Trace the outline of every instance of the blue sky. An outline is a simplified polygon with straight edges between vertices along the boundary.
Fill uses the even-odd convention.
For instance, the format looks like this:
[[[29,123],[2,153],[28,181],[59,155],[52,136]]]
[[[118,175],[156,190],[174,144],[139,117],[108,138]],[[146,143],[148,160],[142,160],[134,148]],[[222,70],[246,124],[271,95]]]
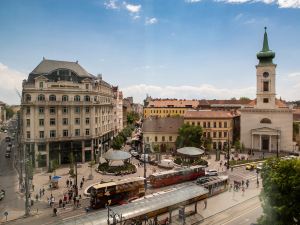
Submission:
[[[101,73],[106,81],[119,86],[126,96],[133,96],[138,103],[145,98],[146,92],[154,97],[223,99],[242,96],[255,97],[255,78],[256,53],[262,48],[263,26],[268,26],[269,47],[276,52],[278,97],[289,100],[300,99],[300,65],[299,61],[300,49],[300,0],[257,0],[253,1],[243,0],[130,0],[26,0],[0,0],[0,100],[12,104],[20,103],[14,89],[21,90],[21,83],[43,58],[72,61],[78,61],[86,70],[95,75]]]

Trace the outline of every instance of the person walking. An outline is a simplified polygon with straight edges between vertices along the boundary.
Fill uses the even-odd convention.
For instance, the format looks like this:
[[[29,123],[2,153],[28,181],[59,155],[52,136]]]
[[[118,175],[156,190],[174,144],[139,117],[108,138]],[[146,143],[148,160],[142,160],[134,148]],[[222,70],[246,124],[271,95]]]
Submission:
[[[68,188],[69,186],[69,179],[67,179],[66,184]]]
[[[37,193],[35,197],[36,199],[36,203],[38,201],[39,195]]]
[[[82,180],[83,184],[85,181],[85,177],[83,175]]]
[[[80,189],[82,189],[83,185],[83,181],[81,181],[80,185]]]
[[[245,189],[246,188],[242,187],[242,196],[244,196]]]
[[[42,193],[43,196],[45,194],[45,190],[43,186]]]
[[[41,200],[42,194],[42,189],[39,189],[39,196]]]
[[[32,189],[34,192],[34,187],[35,187],[33,183],[32,185]]]
[[[249,180],[247,178],[246,182],[246,186],[248,189],[249,185]]]
[[[207,207],[207,199],[204,199],[204,209],[208,208]]]
[[[53,215],[56,216],[57,216],[57,210],[54,206],[53,211]]]

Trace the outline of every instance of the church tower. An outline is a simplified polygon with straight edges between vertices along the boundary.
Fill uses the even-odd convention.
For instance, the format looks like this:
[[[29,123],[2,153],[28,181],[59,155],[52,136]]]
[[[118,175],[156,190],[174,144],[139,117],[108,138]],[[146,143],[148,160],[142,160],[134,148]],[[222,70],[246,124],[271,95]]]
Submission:
[[[275,105],[276,97],[276,90],[275,86],[276,74],[276,67],[277,65],[273,63],[273,59],[275,56],[275,52],[274,52],[269,49],[267,32],[266,31],[267,28],[265,26],[265,30],[263,43],[263,47],[261,51],[257,53],[257,57],[259,61],[258,65],[256,65],[257,85],[257,93],[256,91],[257,101],[256,108],[268,109],[272,109],[276,108],[276,103]]]

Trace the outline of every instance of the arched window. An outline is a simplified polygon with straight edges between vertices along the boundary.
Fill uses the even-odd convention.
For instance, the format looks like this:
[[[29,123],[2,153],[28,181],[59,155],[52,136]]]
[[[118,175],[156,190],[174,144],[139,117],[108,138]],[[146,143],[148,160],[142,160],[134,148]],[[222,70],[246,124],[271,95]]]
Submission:
[[[63,95],[62,98],[63,103],[64,102],[68,101],[68,96],[67,95]]]
[[[80,97],[81,96],[77,95],[74,97],[74,101],[78,101],[76,102],[80,101]]]
[[[49,97],[49,101],[56,101],[56,96],[54,95],[50,95]]]
[[[271,120],[267,118],[263,118],[260,122],[260,123],[271,124]]]
[[[39,94],[41,95],[38,95],[38,101],[45,101],[45,96],[43,94]]]
[[[84,101],[90,101],[90,96],[86,95],[85,97],[84,95]]]
[[[26,94],[25,99],[26,102],[30,102],[31,100],[31,95],[30,94]]]

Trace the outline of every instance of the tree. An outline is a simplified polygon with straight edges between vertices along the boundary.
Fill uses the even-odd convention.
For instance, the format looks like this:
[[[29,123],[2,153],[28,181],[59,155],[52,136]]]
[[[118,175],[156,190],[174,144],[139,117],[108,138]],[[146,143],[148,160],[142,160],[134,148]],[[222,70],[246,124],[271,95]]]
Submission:
[[[6,105],[5,107],[6,113],[6,118],[9,119],[13,117],[14,113],[13,109],[9,106]]]
[[[203,145],[207,154],[208,153],[212,150],[212,140],[209,136],[208,138],[204,138],[203,140],[203,142],[204,140]]]
[[[236,151],[242,150],[241,149],[241,144],[239,140],[236,140],[234,144],[234,147]]]
[[[54,173],[55,176],[56,174],[56,169],[60,168],[59,167],[59,163],[58,160],[52,160],[51,163],[51,171],[55,172]]]
[[[300,159],[285,160],[273,158],[267,160],[263,167],[261,175],[263,180],[262,182],[263,186],[263,189],[260,195],[261,200],[264,214],[258,220],[259,224],[263,225],[267,225],[271,224],[276,225],[287,225],[285,224],[294,225],[299,224],[300,220]]]
[[[137,112],[131,111],[133,112],[129,112],[127,115],[127,123],[130,124],[134,124],[134,122],[139,120],[140,118],[139,114]]]
[[[250,98],[246,97],[240,97],[239,101],[240,100],[242,101],[245,100],[250,100]]]
[[[117,135],[114,139],[112,144],[112,148],[116,150],[120,150],[122,147],[124,143],[124,141],[125,141],[123,136],[119,135]]]
[[[300,135],[299,134],[299,123],[295,122],[293,122],[293,140],[295,141],[296,140],[296,136]]]
[[[199,126],[195,126],[187,124],[183,124],[179,129],[179,135],[176,140],[176,144],[177,148],[186,147],[195,147],[200,148],[202,145],[202,136],[203,132],[201,127]]]

